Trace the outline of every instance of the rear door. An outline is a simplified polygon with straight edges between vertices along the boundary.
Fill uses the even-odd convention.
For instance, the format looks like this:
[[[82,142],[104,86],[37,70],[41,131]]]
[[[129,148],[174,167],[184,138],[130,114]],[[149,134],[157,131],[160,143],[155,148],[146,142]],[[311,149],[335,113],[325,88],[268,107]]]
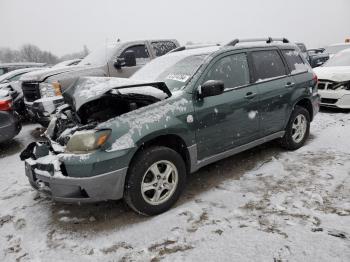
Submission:
[[[124,58],[126,52],[128,51],[132,51],[135,53],[136,59],[136,66],[128,67],[123,67],[117,70],[114,66],[114,61],[111,61],[113,62],[109,64],[109,70],[110,76],[114,77],[118,77],[127,78],[134,74],[135,72],[151,60],[151,56],[149,51],[145,43],[138,43],[140,44],[135,44],[124,48],[118,58]]]
[[[313,82],[313,72],[311,67],[306,60],[301,57],[300,53],[295,50],[291,49],[281,50],[281,51],[288,65],[290,74],[295,84],[290,90],[292,93],[292,97],[290,101],[290,113],[292,112],[293,106],[298,98],[308,96],[313,92],[309,88],[313,88],[315,84]]]
[[[202,159],[225,151],[240,145],[245,144],[257,138],[259,131],[259,120],[256,114],[258,106],[258,94],[257,87],[250,85],[250,75],[247,57],[246,53],[226,54],[214,60],[208,67],[199,81],[202,84],[209,80],[220,80],[224,81],[225,89],[223,94],[195,100],[194,104],[197,127],[196,128],[196,135],[198,155],[198,159]]]
[[[261,131],[261,137],[262,137],[284,130],[285,125],[288,120],[289,104],[292,92],[291,89],[293,89],[295,84],[292,78],[288,74],[288,70],[284,62],[278,49],[270,49],[258,50],[250,52],[251,61],[254,73],[254,81],[260,95],[260,100],[258,112],[261,119],[260,127]]]

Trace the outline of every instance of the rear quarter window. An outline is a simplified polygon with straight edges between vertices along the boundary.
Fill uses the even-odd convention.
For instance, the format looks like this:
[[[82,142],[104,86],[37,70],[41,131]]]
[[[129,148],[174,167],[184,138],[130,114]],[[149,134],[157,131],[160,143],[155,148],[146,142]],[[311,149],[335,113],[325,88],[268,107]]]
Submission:
[[[305,72],[309,71],[309,67],[303,60],[300,56],[300,54],[295,50],[282,50],[283,55],[285,58],[292,74],[296,74]]]
[[[282,59],[277,50],[268,50],[264,51],[256,51],[252,52],[253,66],[254,64],[255,74],[255,81],[258,82],[265,80],[267,80],[279,77],[286,75],[286,69],[282,60]]]

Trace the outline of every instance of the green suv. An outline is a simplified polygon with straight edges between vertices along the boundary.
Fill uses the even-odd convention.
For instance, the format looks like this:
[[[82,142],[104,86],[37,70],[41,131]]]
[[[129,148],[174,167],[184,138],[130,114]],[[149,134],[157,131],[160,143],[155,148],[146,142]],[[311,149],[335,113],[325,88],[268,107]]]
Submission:
[[[20,156],[25,162],[26,174],[33,188],[52,196],[56,201],[85,202],[124,199],[129,206],[137,212],[146,215],[154,215],[168,210],[176,201],[185,187],[187,175],[206,165],[277,138],[283,147],[294,150],[302,146],[309,135],[310,123],[319,109],[320,99],[316,87],[317,79],[308,63],[299,53],[297,47],[286,39],[235,40],[226,45],[189,49],[182,47],[152,61],[128,79],[97,77],[81,78],[64,93],[66,104],[59,107],[46,132],[47,141],[30,143]]]

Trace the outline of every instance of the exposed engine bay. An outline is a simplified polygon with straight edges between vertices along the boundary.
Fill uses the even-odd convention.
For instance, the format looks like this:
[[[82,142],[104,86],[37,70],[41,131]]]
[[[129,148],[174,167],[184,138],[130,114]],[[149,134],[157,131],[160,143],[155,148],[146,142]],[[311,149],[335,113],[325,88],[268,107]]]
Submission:
[[[46,134],[50,139],[55,141],[62,145],[66,145],[71,135],[77,131],[93,129],[95,127],[100,123],[134,110],[160,101],[160,99],[150,95],[137,94],[133,93],[121,94],[117,92],[112,92],[115,90],[112,90],[95,100],[88,102],[79,108],[77,112],[69,104],[65,104],[58,108],[54,118],[47,129]]]

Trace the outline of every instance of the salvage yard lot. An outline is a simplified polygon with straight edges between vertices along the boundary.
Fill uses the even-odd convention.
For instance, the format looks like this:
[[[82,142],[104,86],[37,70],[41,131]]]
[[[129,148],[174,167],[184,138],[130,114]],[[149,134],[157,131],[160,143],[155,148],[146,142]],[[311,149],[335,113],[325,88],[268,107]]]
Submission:
[[[49,261],[53,260],[86,261],[160,261],[189,261],[193,260],[212,261],[350,261],[350,114],[346,112],[324,111],[317,115],[311,126],[310,138],[304,147],[294,152],[283,151],[275,141],[208,166],[189,176],[187,189],[173,209],[155,217],[142,217],[127,209],[121,201],[95,204],[73,205],[52,202],[47,198],[36,193],[30,186],[24,174],[23,162],[19,161],[19,152],[28,143],[38,136],[35,125],[27,124],[13,142],[0,145],[0,192],[0,261]]]

